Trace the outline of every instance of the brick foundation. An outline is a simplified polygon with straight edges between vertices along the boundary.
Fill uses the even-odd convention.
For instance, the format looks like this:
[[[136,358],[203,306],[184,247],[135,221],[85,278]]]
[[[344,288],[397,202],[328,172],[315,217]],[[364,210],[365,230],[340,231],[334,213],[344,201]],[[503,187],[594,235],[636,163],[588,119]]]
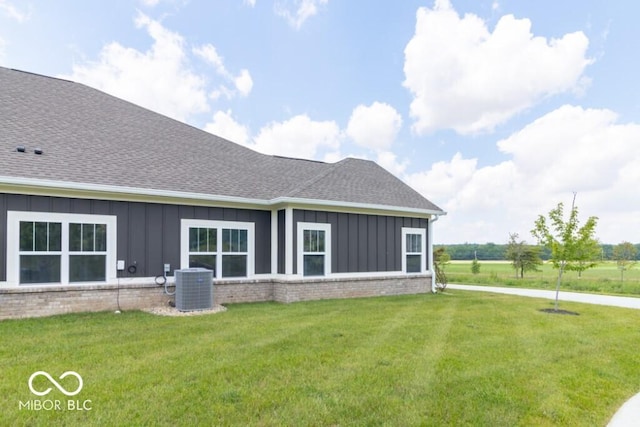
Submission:
[[[144,284],[65,286],[0,288],[0,319],[36,317],[76,312],[130,310],[166,305],[174,297],[164,294],[164,288],[153,283]],[[400,276],[357,278],[345,279],[341,278],[293,280],[270,279],[245,281],[217,281],[214,285],[214,304],[272,301],[287,303],[300,301],[426,293],[431,290],[431,275],[418,276]]]

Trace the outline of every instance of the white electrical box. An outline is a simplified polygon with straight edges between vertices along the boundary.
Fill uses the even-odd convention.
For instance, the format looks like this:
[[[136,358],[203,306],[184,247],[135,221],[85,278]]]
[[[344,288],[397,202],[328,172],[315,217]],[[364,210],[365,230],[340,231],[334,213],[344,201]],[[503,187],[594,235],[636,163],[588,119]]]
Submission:
[[[170,264],[166,263],[164,265],[164,270],[165,276],[169,274],[170,272]]]
[[[117,270],[119,271],[123,271],[125,268],[125,261],[123,260],[117,260]]]

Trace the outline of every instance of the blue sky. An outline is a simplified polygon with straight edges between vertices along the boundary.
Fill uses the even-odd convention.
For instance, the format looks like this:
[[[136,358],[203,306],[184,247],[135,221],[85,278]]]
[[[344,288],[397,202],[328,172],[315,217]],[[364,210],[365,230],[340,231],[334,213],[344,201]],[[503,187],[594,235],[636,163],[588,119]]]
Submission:
[[[639,5],[634,2],[589,1],[441,0],[418,1],[258,0],[116,0],[111,2],[0,0],[0,65],[81,82],[266,153],[334,162],[348,155],[375,160],[448,212],[436,225],[436,243],[506,242],[511,231],[532,242],[529,232],[537,215],[550,211],[559,201],[569,205],[575,191],[583,220],[590,215],[599,216],[598,237],[605,243],[640,242],[640,84],[640,58],[634,45],[640,38]]]

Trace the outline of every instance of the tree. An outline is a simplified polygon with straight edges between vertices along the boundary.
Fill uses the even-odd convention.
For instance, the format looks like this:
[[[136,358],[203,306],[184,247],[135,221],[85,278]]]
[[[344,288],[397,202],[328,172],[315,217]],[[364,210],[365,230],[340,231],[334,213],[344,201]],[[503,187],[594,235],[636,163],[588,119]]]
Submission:
[[[527,245],[524,240],[518,241],[519,233],[509,233],[510,238],[505,253],[505,258],[511,262],[514,269],[516,278],[523,278],[526,271],[539,271],[537,267],[543,263],[540,257],[540,247]]]
[[[474,258],[471,264],[471,273],[475,275],[480,273],[480,270],[481,266],[477,259],[478,258]]]
[[[573,270],[578,272],[578,277],[580,278],[583,271],[596,266],[598,258],[601,258],[602,251],[600,243],[597,239],[592,239],[584,243],[584,246],[577,248],[577,258]]]
[[[434,258],[434,267],[436,275],[436,284],[439,290],[443,291],[446,287],[448,282],[445,273],[444,268],[446,264],[450,261],[450,257],[445,248],[440,246],[439,248],[435,249],[433,254]]]
[[[621,274],[621,281],[624,281],[624,271],[628,270],[634,267],[636,263],[637,250],[635,246],[629,242],[625,241],[617,245],[613,248],[613,258],[616,262]]]
[[[568,220],[564,221],[564,203],[560,203],[548,213],[548,219],[541,214],[535,222],[535,226],[531,233],[537,239],[539,243],[550,249],[553,266],[558,269],[558,275],[556,288],[555,311],[558,310],[559,293],[563,274],[568,270],[577,270],[585,266],[579,264],[590,247],[597,243],[594,236],[598,218],[594,216],[589,217],[585,224],[580,228],[578,217],[578,209],[575,205],[575,192]]]

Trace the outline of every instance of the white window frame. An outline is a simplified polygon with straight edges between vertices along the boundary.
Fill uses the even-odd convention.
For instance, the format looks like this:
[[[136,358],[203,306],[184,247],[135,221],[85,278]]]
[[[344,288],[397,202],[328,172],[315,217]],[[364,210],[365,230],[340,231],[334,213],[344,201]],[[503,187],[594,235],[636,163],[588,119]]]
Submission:
[[[61,282],[49,283],[38,283],[24,284],[20,286],[61,285],[78,285],[114,282],[117,277],[116,263],[117,253],[117,217],[110,215],[78,214],[20,211],[7,211],[7,284],[11,286],[20,285],[20,222],[36,222],[61,223],[61,252],[54,252],[61,255]],[[69,282],[69,265],[70,255],[79,254],[69,250],[69,223],[94,224],[105,224],[107,228],[106,238],[107,242],[107,251],[94,253],[100,255],[106,255],[105,280],[96,282]],[[42,252],[43,256],[51,253]]]
[[[426,260],[427,256],[426,245],[426,229],[422,228],[414,228],[402,227],[402,272],[406,274],[424,274],[427,270],[427,264]],[[407,252],[407,235],[421,235],[421,252]],[[420,272],[407,272],[407,255],[421,255],[421,265]]]
[[[228,280],[244,280],[251,278],[255,275],[255,224],[251,222],[213,220],[181,219],[181,246],[180,250],[181,258],[181,269],[189,268],[189,228],[202,228],[217,229],[216,236],[217,241],[216,246],[216,266],[214,274],[214,278]],[[232,252],[222,252],[222,229],[234,229],[247,231],[247,277],[222,277],[222,257],[225,255],[233,255],[238,253]]]
[[[322,223],[297,222],[297,276],[306,277],[327,277],[331,275],[331,265],[332,261],[331,252],[331,224]],[[325,231],[325,252],[304,253],[304,230],[319,231]],[[324,272],[324,276],[304,276],[304,254],[315,255],[325,255]]]

